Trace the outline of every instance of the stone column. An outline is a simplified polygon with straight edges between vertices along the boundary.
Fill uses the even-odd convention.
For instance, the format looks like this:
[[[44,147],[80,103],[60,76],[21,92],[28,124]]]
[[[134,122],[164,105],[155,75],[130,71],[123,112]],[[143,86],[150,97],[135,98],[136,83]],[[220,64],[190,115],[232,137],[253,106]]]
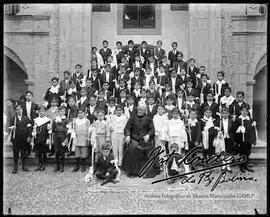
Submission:
[[[233,77],[233,73],[232,69],[233,65],[233,58],[232,51],[233,53],[232,38],[232,21],[231,17],[230,10],[227,9],[225,5],[222,5],[221,12],[221,18],[222,16],[221,23],[221,39],[222,37],[221,44],[221,65],[222,69],[225,73],[225,80],[230,84],[228,85],[232,85]]]
[[[50,17],[49,30],[50,28],[49,37],[49,47],[48,66],[49,76],[54,75],[58,75],[59,73],[59,45],[60,39],[59,41],[60,31],[60,11],[59,4],[56,4],[52,9],[50,15],[51,19]]]

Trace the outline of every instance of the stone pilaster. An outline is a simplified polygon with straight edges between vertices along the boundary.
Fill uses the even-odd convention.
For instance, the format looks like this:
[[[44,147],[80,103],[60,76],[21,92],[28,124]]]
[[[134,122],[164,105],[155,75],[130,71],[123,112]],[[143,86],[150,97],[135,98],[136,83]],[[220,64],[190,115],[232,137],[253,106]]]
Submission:
[[[232,52],[233,54],[232,37],[233,39],[232,32],[232,21],[230,12],[231,11],[226,9],[226,6],[222,5],[221,14],[222,19],[221,20],[221,67],[222,69],[225,73],[225,79],[231,86],[233,82],[233,57]]]
[[[59,4],[56,4],[51,11],[50,15],[50,19],[49,28],[50,29],[49,36],[49,47],[48,66],[48,72],[49,76],[54,75],[58,75],[59,73],[59,47],[60,39],[59,41],[60,31],[60,15]]]

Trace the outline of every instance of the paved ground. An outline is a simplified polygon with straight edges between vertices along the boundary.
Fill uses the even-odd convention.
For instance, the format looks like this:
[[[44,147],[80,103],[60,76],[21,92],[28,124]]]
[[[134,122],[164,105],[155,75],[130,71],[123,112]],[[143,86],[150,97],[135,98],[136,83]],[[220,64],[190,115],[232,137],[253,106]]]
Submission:
[[[9,207],[12,214],[20,215],[55,214],[197,214],[201,213],[208,214],[254,214],[255,207],[259,213],[266,213],[266,166],[262,164],[254,166],[256,173],[246,173],[242,176],[248,177],[252,176],[254,180],[250,181],[238,181],[219,184],[213,192],[209,191],[220,173],[219,169],[214,171],[214,180],[209,186],[205,187],[205,182],[198,183],[200,173],[195,175],[196,184],[185,184],[177,183],[169,185],[165,182],[163,182],[152,185],[151,182],[162,178],[162,174],[153,179],[129,178],[122,174],[120,183],[114,184],[110,183],[104,186],[100,186],[97,180],[91,185],[82,181],[86,173],[71,173],[72,165],[67,165],[64,173],[53,173],[53,164],[49,164],[45,171],[41,172],[34,172],[35,166],[29,166],[31,172],[23,172],[20,167],[18,174],[11,174],[12,166],[12,160],[5,160],[4,173],[4,192],[3,196],[4,208],[3,206],[4,214],[8,213]],[[233,171],[239,171],[237,167]],[[232,177],[230,173],[227,177]],[[223,197],[230,197],[226,199]]]

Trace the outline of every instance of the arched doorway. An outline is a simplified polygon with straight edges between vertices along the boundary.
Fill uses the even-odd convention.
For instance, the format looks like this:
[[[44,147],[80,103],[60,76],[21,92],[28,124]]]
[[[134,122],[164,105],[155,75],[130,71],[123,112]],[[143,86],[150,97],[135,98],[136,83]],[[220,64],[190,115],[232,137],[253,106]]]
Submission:
[[[4,93],[5,91],[4,97],[5,99],[10,98],[16,100],[17,100],[28,90],[28,86],[25,82],[28,78],[25,67],[22,61],[21,60],[12,50],[5,46],[4,53]]]
[[[257,122],[258,138],[260,140],[266,142],[267,130],[266,121],[267,123],[267,80],[266,65],[265,65],[258,71],[254,77],[255,83],[253,87],[253,117],[256,122]]]

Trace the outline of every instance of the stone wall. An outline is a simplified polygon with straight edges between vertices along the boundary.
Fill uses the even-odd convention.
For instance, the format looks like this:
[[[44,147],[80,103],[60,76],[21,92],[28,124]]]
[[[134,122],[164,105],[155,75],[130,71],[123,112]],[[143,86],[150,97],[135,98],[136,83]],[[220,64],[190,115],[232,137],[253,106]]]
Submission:
[[[29,84],[29,89],[34,92],[37,100],[39,103],[39,98],[41,97],[45,90],[44,80],[47,78],[48,70],[48,51],[49,29],[49,16],[43,15],[17,15],[15,16],[9,16],[5,17],[4,26],[4,45],[13,50],[22,61],[24,63],[28,77],[27,83]]]

